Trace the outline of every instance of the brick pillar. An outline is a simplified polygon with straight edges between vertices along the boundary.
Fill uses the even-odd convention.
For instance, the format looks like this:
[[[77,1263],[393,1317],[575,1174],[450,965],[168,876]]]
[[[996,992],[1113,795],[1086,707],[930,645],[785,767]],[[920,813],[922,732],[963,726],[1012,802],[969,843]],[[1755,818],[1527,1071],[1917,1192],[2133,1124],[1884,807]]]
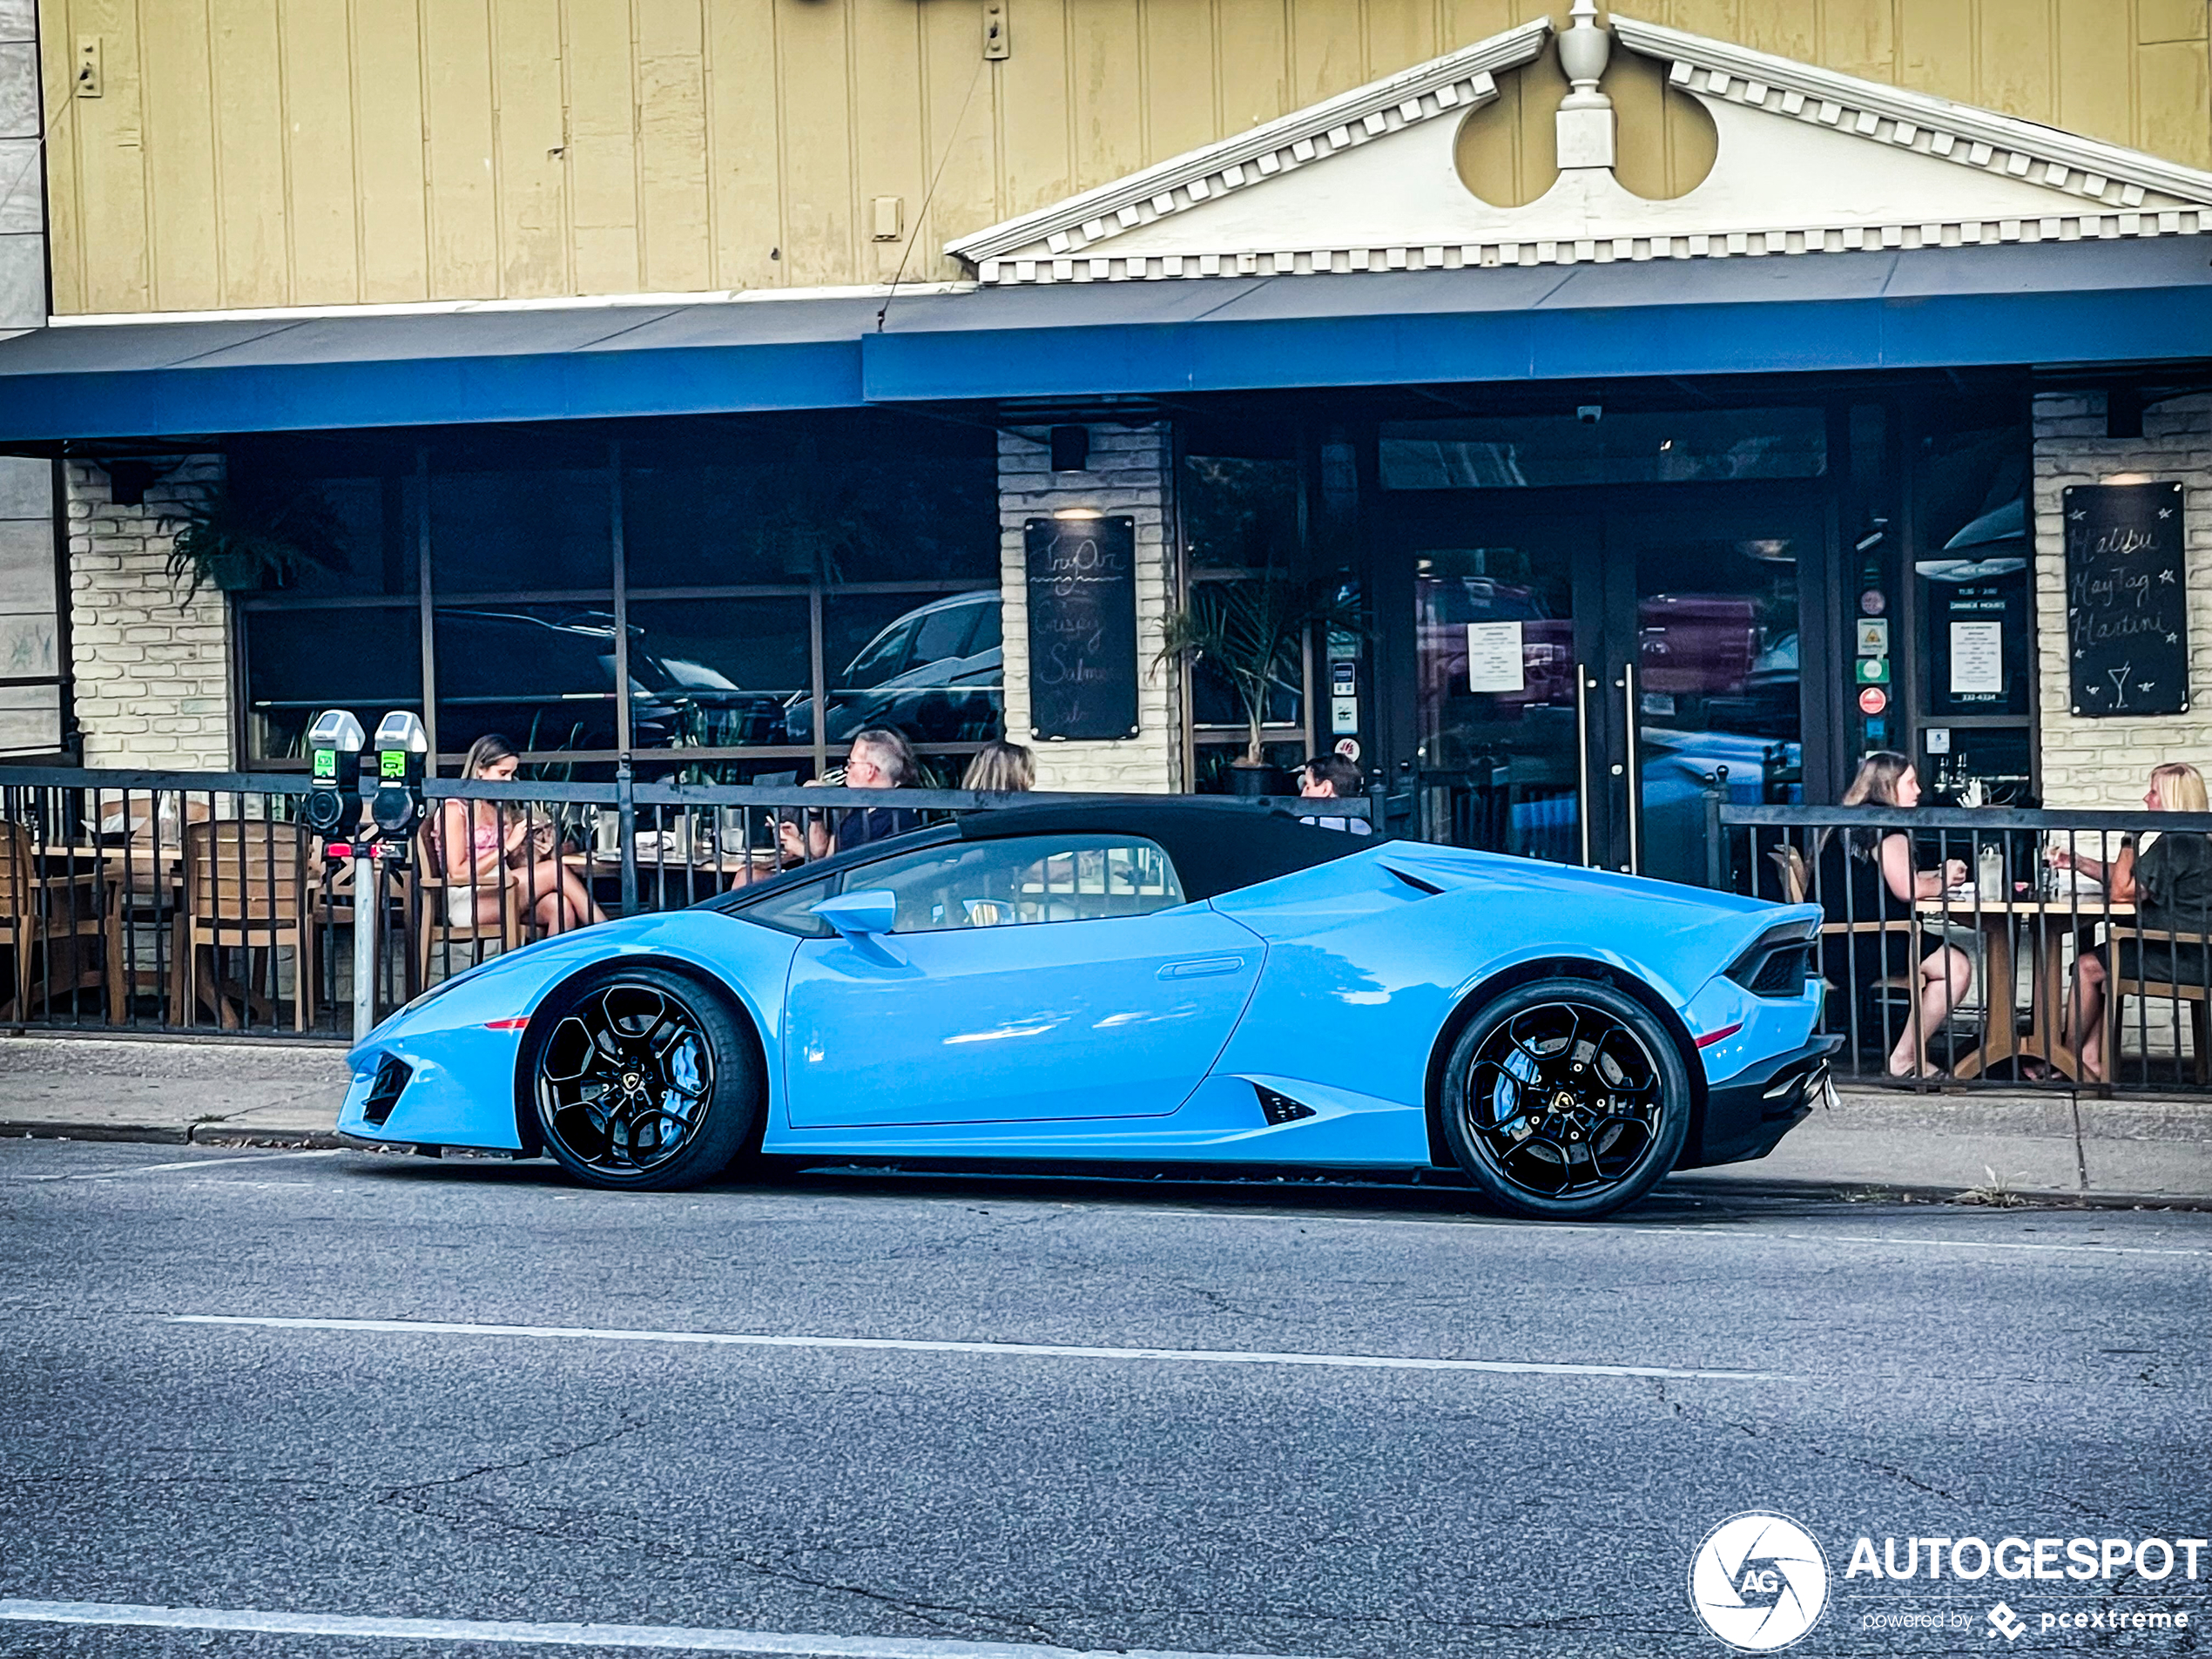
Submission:
[[[198,488],[225,476],[221,455],[199,455],[165,468],[140,506],[117,506],[106,472],[86,462],[70,462],[67,471],[71,632],[77,716],[86,766],[205,771],[228,771],[233,765],[229,656],[229,610],[224,594],[206,587],[187,605],[165,568],[174,539],[163,517]]]
[[[2104,397],[2094,394],[2039,395],[2034,401],[2034,470],[2033,507],[2043,795],[2051,806],[2139,809],[2149,770],[2162,762],[2184,761],[2212,773],[2212,396],[2169,401],[2144,411],[2141,438],[2107,438]],[[2122,480],[2182,482],[2191,709],[2186,713],[2148,717],[2078,718],[2070,710],[2062,502],[2066,488]]]
[[[1007,731],[1010,738],[1035,748],[1039,789],[1119,792],[1175,792],[1184,788],[1179,679],[1172,668],[1155,665],[1170,595],[1176,590],[1173,537],[1170,531],[1172,480],[1172,435],[1165,423],[1132,429],[1111,423],[1090,426],[1088,471],[1051,473],[1045,428],[1001,433],[999,469]],[[1038,743],[1031,737],[1025,569],[1025,521],[1070,508],[1091,509],[1109,516],[1130,516],[1135,523],[1139,685],[1139,733],[1135,738],[1107,742]]]

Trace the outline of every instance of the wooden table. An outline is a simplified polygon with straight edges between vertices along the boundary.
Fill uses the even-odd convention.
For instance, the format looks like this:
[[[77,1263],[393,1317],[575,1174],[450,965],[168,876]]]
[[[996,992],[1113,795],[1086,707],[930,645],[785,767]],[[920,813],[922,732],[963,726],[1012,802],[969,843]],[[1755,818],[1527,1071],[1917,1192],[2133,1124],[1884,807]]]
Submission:
[[[2060,944],[2065,934],[2083,935],[2107,920],[2135,914],[2134,905],[2113,903],[2096,895],[2062,895],[2040,900],[1924,901],[1915,908],[1925,932],[1944,926],[1973,926],[1981,933],[1985,946],[1985,1016],[1983,1037],[1979,1049],[1955,1066],[1953,1077],[1971,1080],[2005,1061],[2039,1060],[2070,1080],[2080,1081],[2084,1073],[2079,1057],[2065,1041],[2066,969]],[[2017,1031],[2014,923],[2024,917],[2032,954],[2030,1028],[2024,1035]]]

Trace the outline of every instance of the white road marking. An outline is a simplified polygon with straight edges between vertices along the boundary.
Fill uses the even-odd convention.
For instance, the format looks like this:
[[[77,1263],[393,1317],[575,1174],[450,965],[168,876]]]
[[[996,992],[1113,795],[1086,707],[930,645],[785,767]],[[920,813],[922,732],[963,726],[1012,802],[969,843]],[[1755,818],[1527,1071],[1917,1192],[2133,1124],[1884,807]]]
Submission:
[[[415,1335],[422,1334],[714,1345],[907,1352],[1110,1360],[1130,1360],[1547,1375],[1745,1381],[1792,1381],[1783,1374],[1747,1370],[1387,1356],[1157,1348],[590,1328],[452,1322],[179,1314],[170,1323]]]
[[[1204,1655],[1132,1649],[1086,1650],[1022,1643],[779,1633],[730,1629],[404,1618],[0,1599],[0,1621],[372,1639],[598,1647],[771,1656],[779,1659],[1263,1659],[1258,1656]]]
[[[221,1157],[210,1157],[115,1170],[34,1176],[26,1178],[32,1181],[99,1180],[217,1167],[232,1167],[289,1159],[328,1157],[338,1155],[347,1149],[319,1149],[312,1150]]]

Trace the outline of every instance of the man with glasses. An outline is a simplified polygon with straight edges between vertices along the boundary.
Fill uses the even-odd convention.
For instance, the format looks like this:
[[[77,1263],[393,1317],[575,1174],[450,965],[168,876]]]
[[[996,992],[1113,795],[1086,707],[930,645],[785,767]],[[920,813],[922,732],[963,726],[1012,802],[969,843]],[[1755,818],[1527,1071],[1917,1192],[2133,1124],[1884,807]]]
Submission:
[[[804,827],[796,819],[785,819],[779,824],[779,840],[788,861],[806,861],[891,838],[922,827],[920,813],[906,808],[869,806],[839,813],[833,832],[826,815],[808,812]],[[889,728],[868,728],[853,737],[844,771],[843,786],[859,789],[895,789],[910,785],[920,770],[911,747],[902,733]]]

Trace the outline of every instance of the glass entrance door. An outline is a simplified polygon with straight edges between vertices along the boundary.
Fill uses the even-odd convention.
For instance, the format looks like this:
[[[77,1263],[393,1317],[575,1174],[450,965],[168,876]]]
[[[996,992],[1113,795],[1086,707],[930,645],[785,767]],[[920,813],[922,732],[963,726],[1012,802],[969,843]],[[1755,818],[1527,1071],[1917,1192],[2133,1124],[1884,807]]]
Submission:
[[[1803,801],[1804,619],[1822,613],[1805,603],[1806,576],[1817,579],[1823,564],[1820,518],[1804,509],[1607,514],[1605,524],[1608,726],[1616,750],[1602,771],[1612,796],[1612,865],[1659,879],[1703,884],[1707,873],[1705,791],[1716,782],[1737,803]]]
[[[1492,497],[1428,503],[1399,516],[1395,556],[1411,563],[1412,649],[1393,653],[1412,669],[1412,694],[1398,731],[1396,775],[1413,793],[1418,835],[1443,842],[1702,884],[1706,873],[1705,789],[1724,772],[1726,793],[1739,802],[1803,799],[1802,617],[1818,617],[1800,575],[1821,570],[1820,515],[1798,504],[1649,511],[1601,497],[1580,512]]]
[[[1563,862],[1588,863],[1595,852],[1590,813],[1590,708],[1577,666],[1599,644],[1592,608],[1581,600],[1596,577],[1597,521],[1534,520],[1472,523],[1443,516],[1408,527],[1405,547],[1413,562],[1413,687],[1410,778],[1421,838]]]

